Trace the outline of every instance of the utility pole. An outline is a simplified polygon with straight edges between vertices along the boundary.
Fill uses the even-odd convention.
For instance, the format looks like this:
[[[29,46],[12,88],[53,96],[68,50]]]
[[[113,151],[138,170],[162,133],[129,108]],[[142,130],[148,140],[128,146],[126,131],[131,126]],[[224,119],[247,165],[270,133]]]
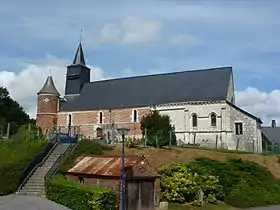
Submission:
[[[8,123],[7,128],[7,139],[11,138],[10,137],[10,123]]]

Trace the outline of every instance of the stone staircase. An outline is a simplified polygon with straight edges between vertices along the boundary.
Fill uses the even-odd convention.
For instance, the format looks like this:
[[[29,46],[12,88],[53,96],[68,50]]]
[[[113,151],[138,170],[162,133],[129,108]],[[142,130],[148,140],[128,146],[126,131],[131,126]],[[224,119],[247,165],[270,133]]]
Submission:
[[[56,147],[47,158],[43,164],[37,168],[27,181],[23,186],[22,188],[17,191],[17,194],[30,195],[35,195],[42,196],[44,195],[45,185],[45,177],[51,168],[56,162],[60,157],[60,155],[64,154],[68,148],[69,147],[71,147],[71,144],[58,144]]]

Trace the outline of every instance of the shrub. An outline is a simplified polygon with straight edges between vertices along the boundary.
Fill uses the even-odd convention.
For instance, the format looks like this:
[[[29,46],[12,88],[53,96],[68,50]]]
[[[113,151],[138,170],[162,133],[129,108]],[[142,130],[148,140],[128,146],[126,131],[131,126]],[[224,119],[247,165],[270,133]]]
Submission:
[[[7,140],[9,141],[4,141],[0,142],[0,178],[1,176],[0,183],[0,195],[4,195],[12,193],[16,191],[19,184],[21,174],[24,169],[27,165],[44,147],[48,143],[45,141],[41,141],[37,142],[31,141],[26,141],[26,140],[19,142],[11,140]]]
[[[58,171],[58,173],[65,174],[66,174],[69,169],[74,165],[74,162],[78,156],[85,154],[98,154],[96,155],[102,154],[103,150],[109,150],[110,148],[106,146],[101,145],[92,140],[84,139],[79,142],[78,143],[71,155],[63,162]]]
[[[223,200],[228,204],[237,207],[242,208],[246,208],[256,206],[260,206],[280,203],[280,194],[279,196],[280,186],[279,181],[274,178],[272,174],[259,164],[244,160],[240,159],[231,159],[225,162],[220,161],[207,158],[199,158],[193,162],[187,165],[192,172],[200,174],[211,174],[218,177],[223,187],[225,194]]]
[[[178,164],[172,164],[172,165],[161,167],[159,170],[161,174],[161,192],[162,192],[161,196],[162,200],[171,202],[184,203],[191,203],[195,205],[201,205],[199,196],[201,191],[204,193],[204,200],[210,203],[214,203],[223,196],[222,186],[221,186],[217,177],[210,175],[199,175],[198,173],[194,173],[189,169],[188,169],[186,165]]]
[[[117,208],[117,197],[116,193],[112,190],[106,188],[91,186],[84,185],[77,183],[73,181],[67,180],[61,175],[57,175],[46,185],[46,195],[48,199],[72,209],[79,210],[112,210]]]
[[[145,131],[147,128],[147,137],[146,135],[147,140],[147,144],[148,146],[159,147],[168,146],[171,142],[171,145],[176,145],[176,140],[175,129],[171,124],[170,117],[167,115],[162,115],[158,113],[160,112],[154,111],[153,111],[141,119],[141,128],[144,135],[145,135]]]

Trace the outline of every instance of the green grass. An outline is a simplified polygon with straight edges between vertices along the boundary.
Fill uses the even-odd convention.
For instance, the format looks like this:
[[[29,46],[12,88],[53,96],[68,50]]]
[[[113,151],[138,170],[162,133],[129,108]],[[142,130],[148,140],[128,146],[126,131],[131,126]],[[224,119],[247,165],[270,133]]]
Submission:
[[[180,204],[169,203],[169,207],[168,210],[235,210],[238,208],[233,207],[223,203],[215,204],[208,204],[203,207],[196,207],[188,205]]]
[[[33,158],[47,145],[47,141],[30,141],[24,140],[22,141],[6,140],[0,142],[0,195],[4,195],[12,193],[17,189],[19,183],[19,179],[22,171]]]
[[[21,141],[21,142],[10,140],[6,140],[4,141],[0,141],[0,166],[6,164],[8,164],[18,162],[22,162],[23,165],[27,162],[28,162],[34,158],[34,156],[48,143],[45,141]]]
[[[110,148],[106,146],[103,146],[94,141],[86,139],[80,141],[72,153],[63,163],[60,167],[57,173],[66,174],[69,169],[73,166],[75,161],[78,156],[86,154],[98,154],[96,155],[102,154],[104,150],[109,150]]]

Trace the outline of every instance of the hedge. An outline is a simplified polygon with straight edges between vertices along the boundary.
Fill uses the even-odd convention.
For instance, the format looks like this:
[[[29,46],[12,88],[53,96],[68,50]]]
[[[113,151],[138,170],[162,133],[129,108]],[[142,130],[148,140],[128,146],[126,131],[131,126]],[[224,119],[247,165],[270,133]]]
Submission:
[[[68,180],[62,175],[58,174],[47,184],[46,189],[46,196],[48,199],[72,209],[77,210],[112,210],[117,209],[117,195],[113,190],[101,187],[83,185],[77,182],[72,181]]]

